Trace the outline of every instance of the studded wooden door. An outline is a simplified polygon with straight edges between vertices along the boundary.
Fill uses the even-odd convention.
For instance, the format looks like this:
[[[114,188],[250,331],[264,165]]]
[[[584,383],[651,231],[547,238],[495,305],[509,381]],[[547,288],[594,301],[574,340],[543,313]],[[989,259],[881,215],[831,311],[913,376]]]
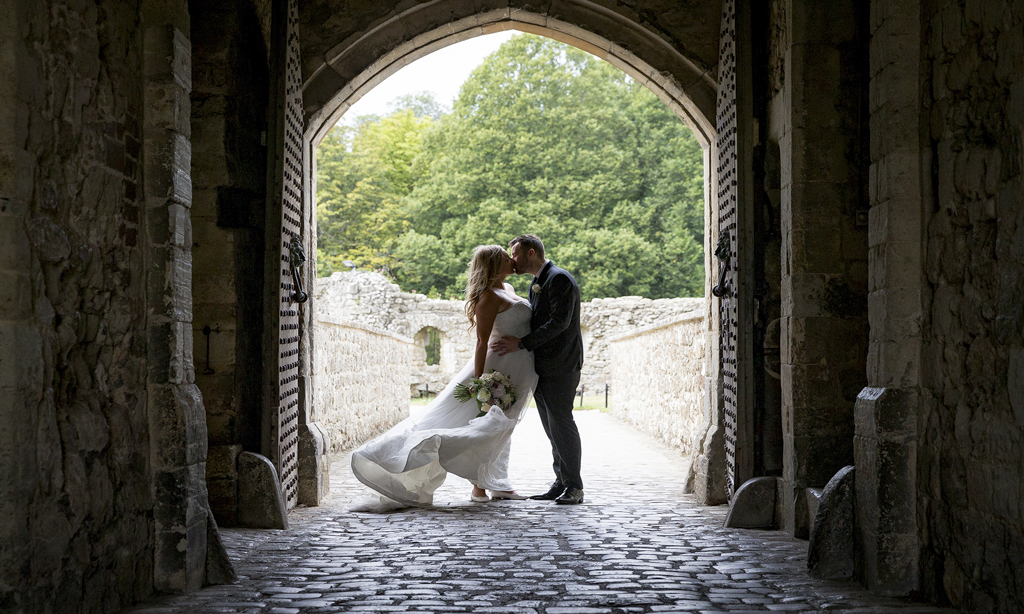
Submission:
[[[715,252],[720,273],[713,292],[720,300],[720,350],[723,384],[727,474],[726,491],[730,500],[736,488],[737,400],[738,385],[737,370],[738,347],[737,340],[738,313],[737,306],[737,279],[738,259],[736,254],[738,209],[737,92],[735,0],[723,0],[716,116],[718,227],[719,236]]]
[[[755,315],[755,236],[756,228],[752,188],[754,136],[752,60],[750,3],[724,0],[720,44],[718,93],[716,115],[718,234],[715,252],[720,276],[712,294],[720,299],[720,345],[722,389],[727,471],[726,492],[730,498],[742,483],[755,476],[753,464],[755,388],[753,377],[753,347]]]
[[[287,0],[286,41],[282,51],[284,99],[283,108],[279,107],[277,130],[280,134],[278,144],[282,149],[279,160],[280,204],[280,234],[276,245],[268,246],[276,251],[279,274],[279,287],[276,314],[277,346],[275,354],[276,372],[272,370],[270,376],[276,378],[276,413],[271,409],[271,436],[275,455],[274,459],[287,507],[291,509],[297,502],[298,469],[299,383],[300,306],[305,300],[299,268],[305,260],[303,249],[303,194],[302,149],[303,126],[300,54],[298,34],[298,0]]]

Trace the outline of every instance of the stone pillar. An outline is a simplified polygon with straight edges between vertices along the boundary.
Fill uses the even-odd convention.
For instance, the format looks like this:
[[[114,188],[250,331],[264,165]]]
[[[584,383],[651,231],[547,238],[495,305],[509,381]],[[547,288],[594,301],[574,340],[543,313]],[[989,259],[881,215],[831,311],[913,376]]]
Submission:
[[[145,204],[143,217],[146,276],[147,350],[147,404],[150,432],[154,535],[154,584],[158,591],[183,592],[200,589],[206,574],[208,508],[205,469],[207,442],[205,412],[200,392],[194,382],[192,346],[191,235],[190,205],[192,201],[190,127],[191,56],[189,38],[173,25],[149,25],[143,32],[144,71],[143,174]]]
[[[926,282],[923,271],[923,153],[920,141],[921,83],[920,79],[921,7],[917,0],[904,0],[888,3],[872,3],[870,63],[871,162],[869,180],[870,211],[869,240],[869,302],[870,342],[866,368],[870,388],[863,389],[857,403],[855,448],[857,536],[857,575],[871,590],[884,594],[904,595],[917,588],[919,556],[915,486],[917,472],[916,429],[920,404],[923,297]]]
[[[867,17],[858,2],[821,3],[813,0],[793,0],[787,9],[789,42],[785,63],[785,97],[789,103],[787,125],[780,135],[782,255],[780,372],[782,391],[783,433],[783,527],[798,537],[808,537],[810,520],[807,513],[806,487],[823,487],[840,468],[853,463],[854,402],[865,381],[863,370],[867,339],[866,304],[867,260],[866,205],[860,185],[864,158],[859,145],[862,136],[863,54],[866,43],[862,29]]]

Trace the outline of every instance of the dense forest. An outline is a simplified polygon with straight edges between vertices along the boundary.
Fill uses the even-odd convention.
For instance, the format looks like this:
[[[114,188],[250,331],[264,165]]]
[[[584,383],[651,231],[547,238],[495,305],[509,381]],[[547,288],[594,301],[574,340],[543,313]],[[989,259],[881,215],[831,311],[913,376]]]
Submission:
[[[545,38],[524,34],[512,38],[484,60],[463,85],[450,112],[425,95],[400,99],[386,117],[363,116],[353,126],[337,125],[318,147],[318,274],[323,276],[345,269],[344,260],[389,274],[403,289],[446,298],[462,296],[468,260],[475,246],[490,243],[505,244],[516,235],[532,231],[541,237],[552,260],[575,275],[585,299],[631,295],[659,298],[703,294],[703,164],[701,148],[688,128],[655,95],[611,65],[577,49]],[[530,278],[517,275],[510,280],[523,295]]]

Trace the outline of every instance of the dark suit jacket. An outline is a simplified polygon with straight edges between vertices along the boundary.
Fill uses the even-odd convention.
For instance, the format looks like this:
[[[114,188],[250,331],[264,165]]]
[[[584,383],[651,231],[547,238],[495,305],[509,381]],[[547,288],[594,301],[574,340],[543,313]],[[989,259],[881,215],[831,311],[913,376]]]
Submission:
[[[581,302],[579,288],[571,274],[548,261],[531,284],[529,298],[533,312],[531,320],[531,333],[521,339],[525,348],[534,352],[536,373],[542,377],[555,377],[569,374],[581,369],[583,362],[583,344],[580,325]],[[539,294],[533,291],[533,284],[540,284]]]

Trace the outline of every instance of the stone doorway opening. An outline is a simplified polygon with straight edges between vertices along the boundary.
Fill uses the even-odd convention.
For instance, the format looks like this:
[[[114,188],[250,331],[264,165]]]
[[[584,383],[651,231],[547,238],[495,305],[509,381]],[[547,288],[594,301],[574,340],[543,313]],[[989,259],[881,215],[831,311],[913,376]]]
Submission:
[[[590,363],[598,351],[600,371],[611,371],[607,356],[613,345],[625,352],[643,353],[644,341],[664,348],[666,339],[681,351],[668,362],[659,362],[668,371],[687,370],[689,382],[685,395],[692,414],[668,430],[650,411],[644,416],[620,416],[643,424],[694,459],[703,451],[692,446],[706,438],[696,431],[710,427],[701,423],[707,412],[708,388],[718,381],[713,340],[717,335],[718,312],[711,308],[709,289],[715,284],[715,267],[709,244],[717,218],[711,123],[694,99],[694,94],[707,106],[708,75],[698,75],[685,89],[674,75],[656,70],[639,57],[600,36],[546,16],[504,10],[483,14],[424,34],[385,53],[336,92],[324,106],[308,115],[305,155],[306,199],[316,211],[317,147],[328,131],[354,103],[381,81],[413,61],[443,47],[474,37],[510,29],[542,36],[574,46],[612,64],[654,93],[693,133],[703,150],[704,184],[704,261],[706,298],[690,299],[670,307],[647,305],[637,297],[610,299],[592,309],[596,315],[590,329],[601,331],[599,340],[586,340]],[[366,415],[390,424],[400,419],[405,407],[392,403],[392,416],[378,407],[370,407],[355,394],[338,398],[337,387],[353,388],[350,382],[341,382],[336,374],[340,365],[361,362],[358,356],[339,357],[326,349],[332,340],[362,336],[369,346],[393,346],[382,354],[425,356],[424,322],[404,323],[391,332],[398,332],[390,340],[379,334],[393,318],[382,314],[395,305],[422,302],[427,297],[414,297],[392,291],[392,298],[377,299],[383,308],[360,303],[356,286],[367,288],[380,284],[345,272],[348,290],[330,290],[348,296],[330,299],[356,306],[372,320],[374,331],[340,330],[343,325],[334,314],[314,325],[327,327],[313,334],[316,341],[313,374],[317,398],[309,418],[327,432],[334,452],[357,443],[349,434],[354,428],[340,429],[338,418],[328,417],[327,406],[342,403],[363,415],[346,422],[367,425]],[[425,311],[446,312],[445,324],[432,324],[445,330],[443,352],[458,353],[459,343],[448,335],[448,319],[462,321],[461,309],[432,307]],[[639,372],[622,375],[617,380],[643,403],[651,403],[640,386],[629,386],[643,378]],[[602,393],[612,377],[607,373],[584,383],[586,394]],[[471,343],[464,342],[461,360],[449,360],[453,374],[471,353]],[[356,50],[333,49],[339,59],[360,55]],[[316,90],[321,78],[318,73],[306,87],[305,94]],[[611,343],[611,338],[629,333],[627,343]],[[654,329],[648,337],[635,334],[637,329]],[[381,366],[364,360],[363,367],[371,371]],[[615,321],[624,310],[627,314],[617,331]],[[383,397],[392,401],[401,397],[398,393]],[[712,488],[720,492],[721,478]],[[699,482],[696,475],[689,476],[692,483]],[[438,380],[429,389],[439,390]],[[327,302],[321,298],[315,310]],[[378,395],[378,405],[387,402]]]

